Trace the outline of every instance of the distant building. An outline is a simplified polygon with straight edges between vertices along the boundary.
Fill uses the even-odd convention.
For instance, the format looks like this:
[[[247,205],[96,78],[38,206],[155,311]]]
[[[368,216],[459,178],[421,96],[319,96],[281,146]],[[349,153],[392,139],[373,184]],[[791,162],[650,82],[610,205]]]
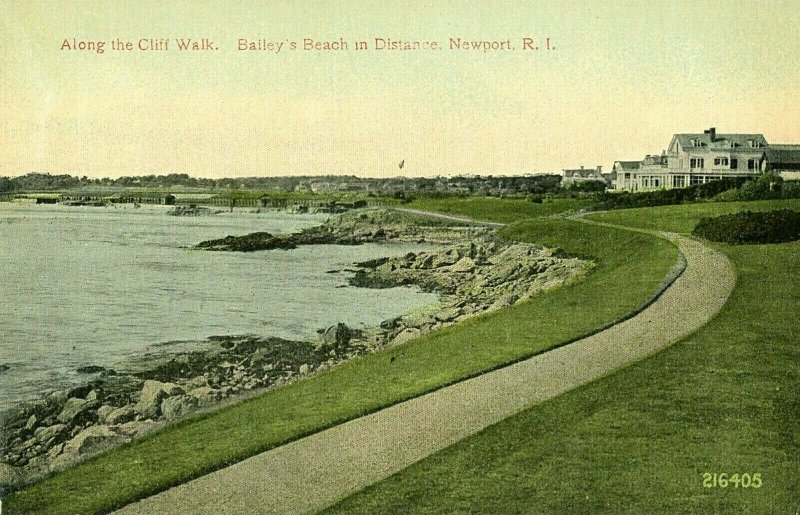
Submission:
[[[616,188],[630,191],[683,187],[707,182],[727,177],[739,177],[756,175],[767,169],[767,153],[770,147],[762,134],[717,134],[713,127],[700,134],[675,134],[670,142],[667,150],[660,155],[647,155],[639,164],[638,169],[630,161],[620,162],[621,176],[618,170]]]
[[[605,178],[602,173],[602,167],[598,165],[596,169],[587,169],[582,166],[578,169],[564,169],[561,184],[563,187],[567,187],[572,184],[591,181],[596,181],[605,182]]]
[[[780,175],[783,179],[795,180],[800,179],[800,145],[779,145],[775,144],[768,147],[766,151],[766,168],[767,170]]]
[[[635,173],[637,174],[641,164],[641,161],[616,161],[614,164],[612,169],[615,174],[615,188],[631,190],[632,189],[632,181]]]

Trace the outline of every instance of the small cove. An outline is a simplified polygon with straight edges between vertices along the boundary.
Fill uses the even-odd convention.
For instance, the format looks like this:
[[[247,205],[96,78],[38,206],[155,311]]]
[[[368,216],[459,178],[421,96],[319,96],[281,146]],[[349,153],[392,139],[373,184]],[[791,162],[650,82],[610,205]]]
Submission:
[[[40,395],[46,391],[89,379],[75,370],[84,365],[98,365],[112,368],[157,346],[185,350],[213,335],[252,334],[297,339],[314,338],[317,330],[342,321],[354,328],[378,325],[382,320],[431,305],[438,297],[413,288],[367,289],[347,286],[347,272],[326,273],[351,268],[354,262],[426,249],[429,245],[399,244],[368,244],[356,246],[322,245],[250,253],[193,251],[185,248],[205,239],[263,231],[283,234],[323,223],[327,215],[293,215],[281,212],[259,213],[237,212],[198,217],[172,217],[160,206],[102,208],[0,204],[0,283],[4,289],[0,307],[0,363],[10,367],[0,374],[0,410]]]

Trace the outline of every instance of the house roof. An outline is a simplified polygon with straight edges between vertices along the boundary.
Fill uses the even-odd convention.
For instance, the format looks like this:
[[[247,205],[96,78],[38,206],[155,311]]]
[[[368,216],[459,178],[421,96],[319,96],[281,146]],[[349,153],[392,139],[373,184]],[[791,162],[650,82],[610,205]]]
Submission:
[[[618,161],[615,163],[619,164],[619,170],[635,170],[639,169],[641,165],[641,161]]]
[[[598,178],[602,179],[602,173],[596,169],[580,168],[582,169],[564,169],[563,174],[564,178]]]
[[[766,150],[767,160],[768,162],[774,164],[800,164],[800,145],[772,145]]]
[[[768,146],[766,139],[762,134],[716,134],[713,143],[709,133],[691,133],[689,134],[675,134],[674,138],[676,138],[684,149],[689,148],[716,148],[720,149],[729,148],[749,148],[748,141],[753,141],[758,143],[759,147],[764,148]],[[692,144],[693,139],[698,142],[698,147]]]

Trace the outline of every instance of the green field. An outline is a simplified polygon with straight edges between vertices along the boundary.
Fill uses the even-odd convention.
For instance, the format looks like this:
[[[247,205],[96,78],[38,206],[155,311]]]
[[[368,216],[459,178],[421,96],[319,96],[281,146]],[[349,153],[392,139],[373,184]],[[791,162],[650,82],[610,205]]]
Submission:
[[[796,393],[800,390],[800,320],[795,314],[800,296],[800,243],[735,246],[714,245],[735,263],[739,282],[723,311],[697,333],[649,359],[510,418],[342,501],[329,511],[339,513],[431,513],[454,512],[487,513],[583,513],[606,512],[657,513],[794,513],[800,506],[800,477],[798,473],[800,404]],[[760,210],[799,206],[797,200],[714,204],[710,203],[617,211],[592,216],[607,222],[689,233],[700,217],[748,209]],[[704,474],[761,475],[762,487],[703,488]]]
[[[588,206],[593,202],[587,199],[561,198],[546,199],[541,203],[534,203],[526,199],[507,199],[480,197],[457,197],[429,198],[421,197],[403,206],[415,209],[434,211],[469,217],[477,219],[503,223],[512,223],[522,220],[574,211]]]
[[[708,202],[675,206],[664,206],[603,212],[592,215],[592,219],[605,222],[618,223],[634,227],[683,233],[690,233],[701,217],[708,217],[735,213],[746,210],[755,211],[766,211],[785,208],[800,210],[800,199],[789,199],[787,200],[765,200],[745,202]]]
[[[8,513],[66,513],[106,511],[154,493],[278,445],[453,382],[535,354],[577,338],[634,310],[650,297],[678,257],[676,248],[666,241],[646,234],[600,227],[562,219],[537,219],[503,229],[505,237],[557,246],[573,254],[593,257],[597,264],[585,279],[511,307],[431,334],[404,345],[360,358],[307,379],[212,414],[186,421],[101,456],[9,496],[2,505]],[[506,217],[507,201],[478,202],[475,213],[461,213],[496,220]]]

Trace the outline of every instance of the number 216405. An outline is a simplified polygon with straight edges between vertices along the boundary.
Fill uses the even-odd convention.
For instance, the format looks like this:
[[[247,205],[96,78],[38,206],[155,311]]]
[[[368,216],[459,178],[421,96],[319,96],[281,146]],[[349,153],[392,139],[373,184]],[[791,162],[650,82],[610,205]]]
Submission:
[[[703,488],[751,488],[758,489],[764,484],[760,473],[751,474],[747,473],[740,474],[736,473],[730,475],[725,473],[703,473]]]

